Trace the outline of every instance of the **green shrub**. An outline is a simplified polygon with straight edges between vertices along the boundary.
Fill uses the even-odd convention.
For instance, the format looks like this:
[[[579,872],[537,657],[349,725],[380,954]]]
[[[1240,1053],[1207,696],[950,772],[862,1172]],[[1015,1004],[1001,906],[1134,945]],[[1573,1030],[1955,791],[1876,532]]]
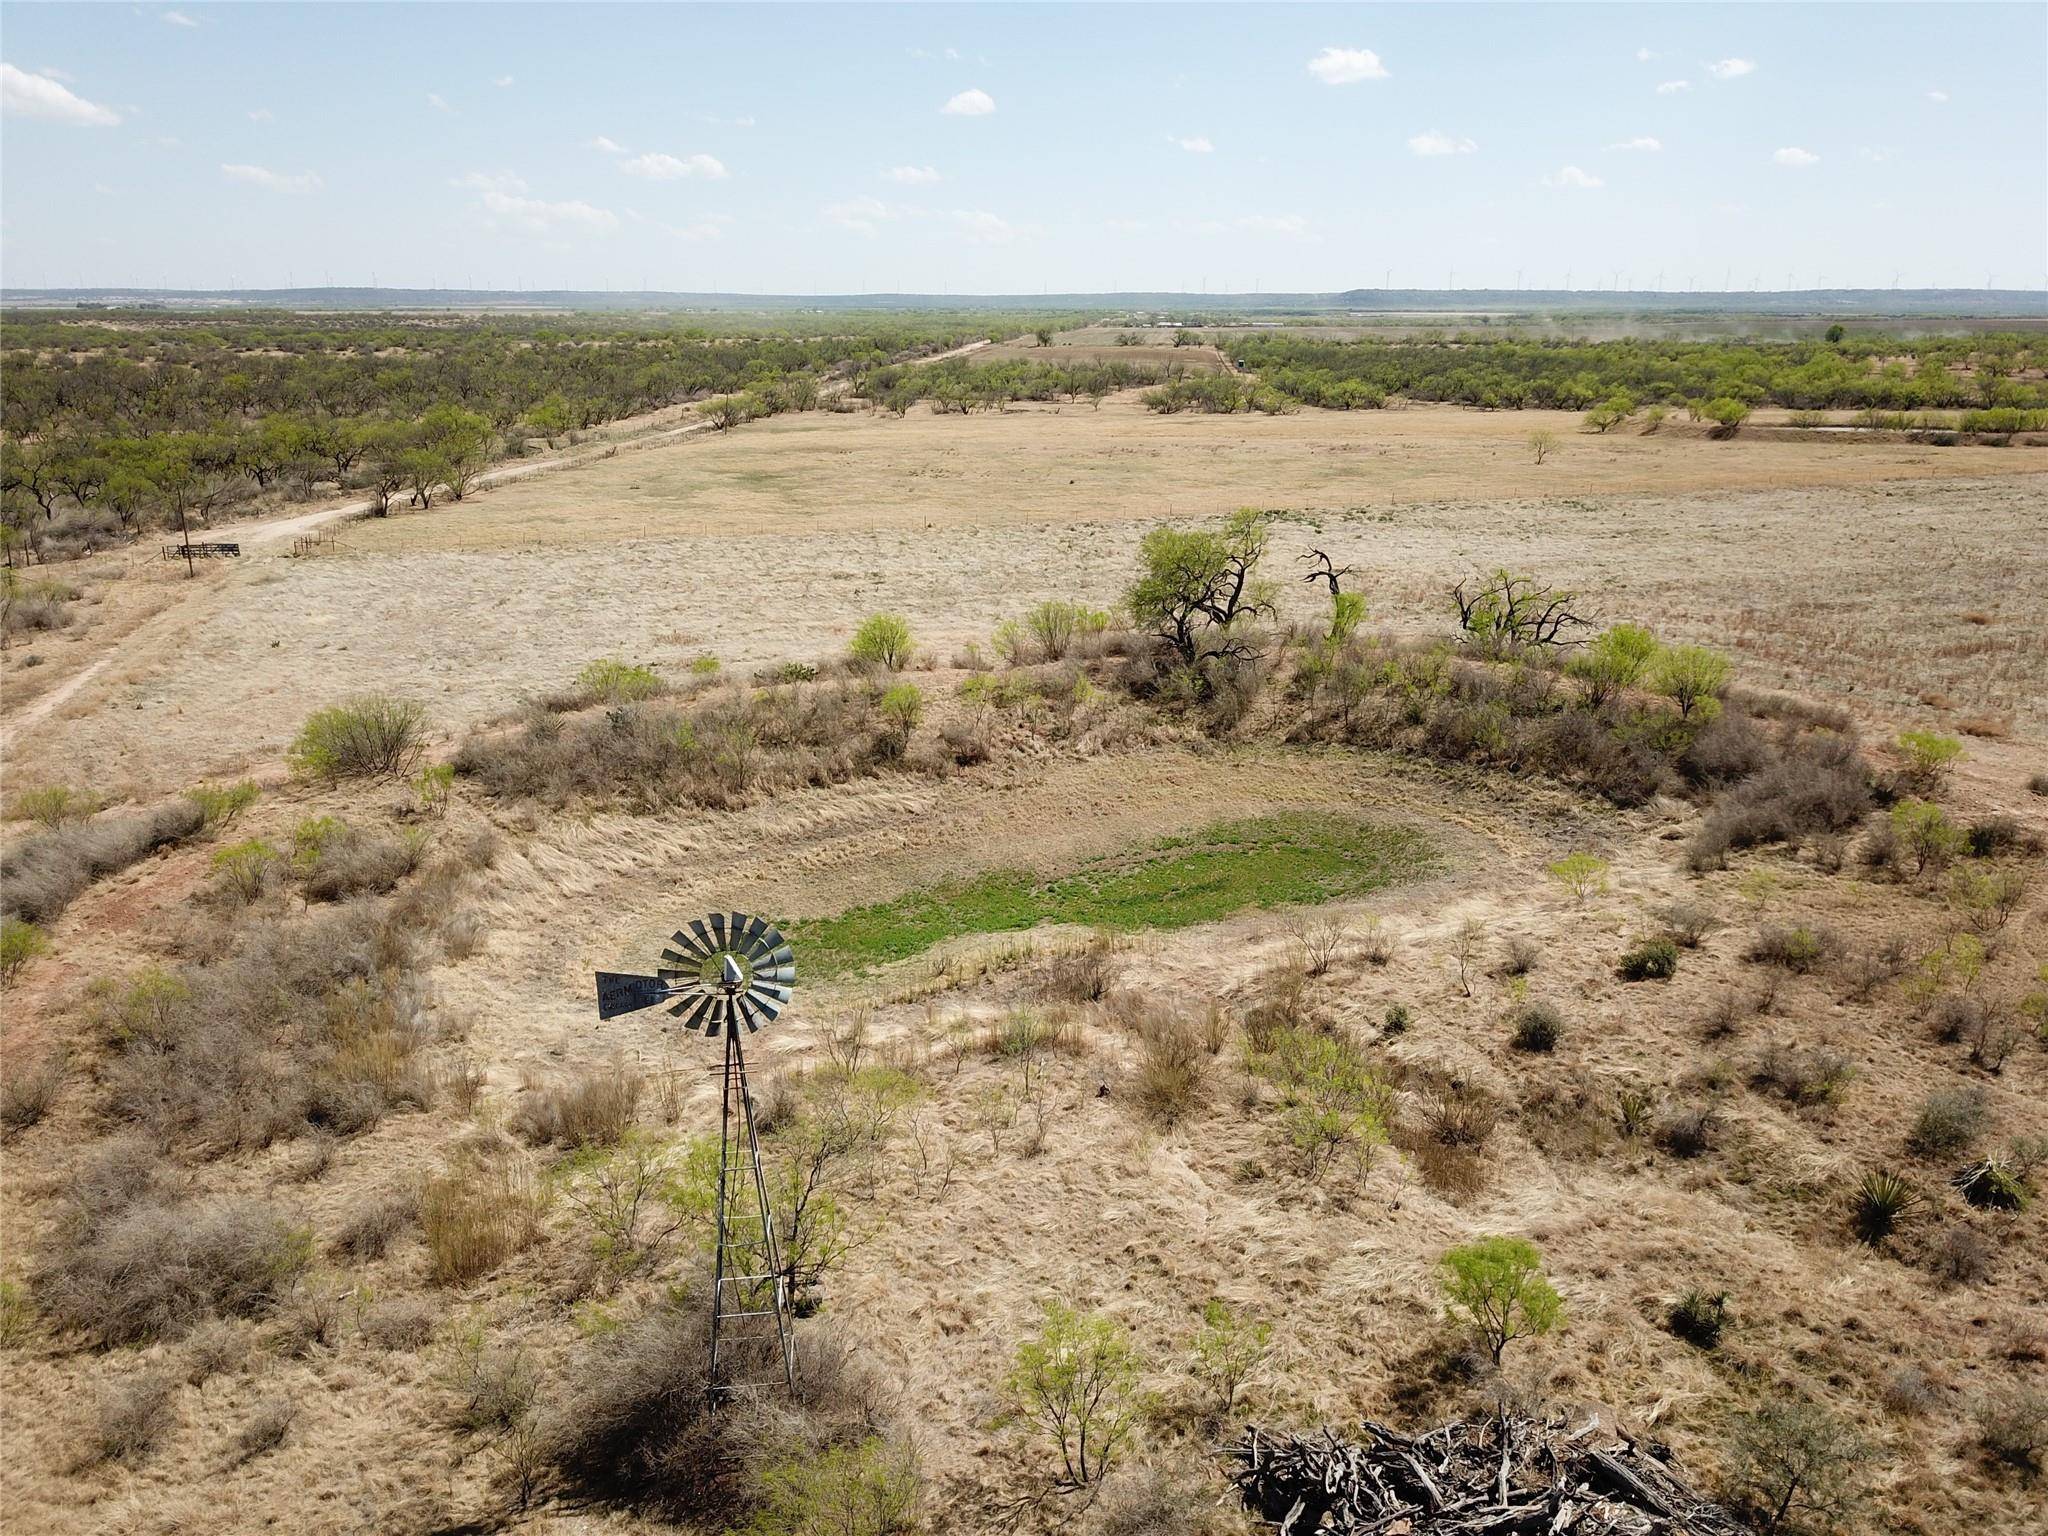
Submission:
[[[1789,1536],[1820,1536],[1851,1527],[1862,1507],[1869,1466],[1876,1454],[1850,1424],[1819,1405],[1778,1395],[1736,1422],[1730,1452],[1729,1495],[1732,1502],[1753,1516],[1758,1531]]]
[[[918,1509],[922,1494],[922,1477],[915,1449],[906,1442],[875,1436],[859,1443],[799,1454],[768,1464],[758,1475],[757,1493],[762,1505],[746,1529],[747,1536],[895,1536],[919,1529]]]
[[[689,665],[689,670],[693,676],[710,677],[718,675],[721,670],[721,663],[718,657],[712,654],[703,654],[693,659]]]
[[[279,857],[278,851],[263,839],[249,839],[216,851],[211,862],[214,871],[227,891],[244,903],[252,902],[261,894]]]
[[[45,935],[35,924],[10,916],[0,918],[0,984],[10,984],[29,961],[49,951],[50,945]]]
[[[332,780],[351,777],[402,775],[410,771],[424,750],[425,713],[421,704],[373,694],[319,711],[308,719],[286,756],[294,775]]]
[[[1142,1366],[1121,1325],[1105,1315],[1083,1313],[1055,1300],[1043,1304],[1041,1330],[1020,1344],[1006,1385],[1021,1414],[1055,1442],[1062,1459],[1062,1484],[1075,1489],[1095,1484],[1108,1472],[1118,1448],[1137,1426],[1141,1407],[1139,1386]]]
[[[1954,858],[1963,845],[1963,834],[1938,806],[1926,800],[1910,799],[1893,806],[1890,815],[1890,826],[1897,844],[1904,856],[1912,859],[1915,874],[1942,868]]]
[[[1904,774],[1908,782],[1922,795],[1931,794],[1944,782],[1953,763],[1962,754],[1962,742],[1957,738],[1925,730],[1912,730],[1901,733],[1897,739],[1897,746],[1904,761]]]
[[[1498,1367],[1507,1344],[1518,1338],[1546,1335],[1559,1325],[1563,1316],[1560,1296],[1542,1274],[1540,1252],[1526,1240],[1495,1236],[1483,1238],[1447,1251],[1440,1261],[1442,1291],[1450,1313],[1477,1333]]]
[[[1696,711],[1705,719],[1719,712],[1719,697],[1727,688],[1733,669],[1726,658],[1704,647],[1682,645],[1667,647],[1659,652],[1650,670],[1650,680],[1654,688],[1677,703],[1682,717],[1690,719]]]
[[[423,812],[438,817],[446,814],[451,796],[456,769],[451,761],[426,766],[412,779],[412,788]]]
[[[1715,426],[1715,436],[1734,436],[1751,415],[1751,406],[1731,397],[1719,397],[1707,401],[1701,408],[1701,415]]]
[[[1823,927],[1791,926],[1769,926],[1759,931],[1748,952],[1748,958],[1758,963],[1775,965],[1797,974],[1805,974],[1819,968],[1833,958],[1840,948],[1839,941],[1831,929]]]
[[[850,656],[857,662],[891,671],[900,671],[908,664],[912,653],[912,636],[907,620],[896,614],[880,613],[865,619],[857,629],[849,648]]]
[[[1678,946],[1673,940],[1666,938],[1649,938],[1640,941],[1624,952],[1617,965],[1617,973],[1622,979],[1633,982],[1654,979],[1668,979],[1675,975],[1678,965]]]
[[[34,821],[48,829],[70,822],[82,820],[91,815],[98,805],[97,797],[64,785],[51,785],[21,792],[14,800],[10,812],[13,817]]]
[[[1624,690],[1636,684],[1657,654],[1658,642],[1648,629],[1633,624],[1618,624],[1605,631],[1571,660],[1568,670],[1586,684],[1588,704],[1597,708]]]
[[[1517,1050],[1534,1053],[1544,1053],[1553,1051],[1563,1031],[1562,1014],[1548,1002],[1529,1002],[1517,1010],[1514,1016],[1510,1043]]]
[[[601,703],[616,704],[644,700],[666,691],[666,685],[651,669],[615,658],[600,658],[585,665],[579,672],[576,680],[579,690]]]
[[[1606,890],[1608,862],[1588,852],[1577,851],[1547,866],[1548,872],[1565,886],[1575,899],[1582,902],[1587,895]]]
[[[1227,1417],[1234,1409],[1237,1392],[1270,1353],[1272,1324],[1240,1315],[1221,1300],[1213,1297],[1204,1305],[1202,1326],[1194,1339],[1193,1352],[1196,1363],[1215,1391],[1219,1413]]]
[[[1109,617],[1106,613],[1063,600],[1048,600],[1037,605],[1026,614],[1021,629],[1031,637],[1046,661],[1057,661],[1065,657],[1077,636],[1099,632],[1107,627]]]
[[[1594,431],[1604,433],[1627,419],[1635,409],[1635,401],[1627,394],[1616,394],[1586,412],[1584,425]]]
[[[924,700],[921,690],[914,684],[906,681],[893,684],[882,692],[877,707],[885,726],[883,742],[890,755],[900,757],[914,729],[923,717]]]
[[[1928,1158],[1948,1158],[1965,1151],[1982,1137],[1989,1123],[1989,1108],[1982,1091],[1972,1088],[1939,1088],[1930,1092],[1922,1103],[1907,1141],[1908,1149],[1917,1156]]]
[[[252,780],[226,786],[199,785],[186,792],[186,797],[201,811],[201,831],[208,836],[224,832],[258,799],[259,788]]]

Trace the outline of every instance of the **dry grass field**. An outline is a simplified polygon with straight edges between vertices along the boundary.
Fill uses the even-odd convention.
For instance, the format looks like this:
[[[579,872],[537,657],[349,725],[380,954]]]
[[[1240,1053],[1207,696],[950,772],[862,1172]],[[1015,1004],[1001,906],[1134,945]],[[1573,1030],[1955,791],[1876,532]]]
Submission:
[[[679,918],[723,906],[813,925],[1015,870],[1035,893],[1218,841],[1222,825],[1361,826],[1417,838],[1430,860],[1309,913],[1232,898],[1220,917],[1168,922],[1181,883],[1099,937],[1071,922],[954,933],[891,962],[806,972],[793,1012],[749,1050],[788,1135],[887,1072],[888,1123],[836,1176],[847,1247],[822,1281],[819,1317],[875,1373],[874,1411],[917,1451],[929,1530],[1232,1531],[1206,1451],[1227,1433],[1190,1358],[1212,1296],[1274,1328],[1235,1417],[1265,1424],[1428,1423],[1504,1394],[1630,1425],[1719,1488],[1742,1413],[1770,1401],[1820,1402],[1870,1446],[1867,1497],[1844,1529],[1929,1535],[2038,1529],[2040,1472],[1984,1425],[2048,1393],[2044,1205],[1978,1210],[1947,1186],[1954,1165],[2048,1136],[2048,1052],[2025,1011],[2048,980],[2048,801],[2027,782],[2048,768],[2048,487],[2036,450],[1581,433],[1561,417],[1445,410],[1158,418],[1129,398],[960,417],[809,413],[643,448],[415,514],[347,524],[336,544],[299,559],[277,546],[189,585],[141,561],[106,562],[63,667],[121,657],[27,729],[6,701],[7,791],[70,783],[116,802],[92,824],[245,775],[262,791],[230,831],[189,837],[82,887],[4,995],[7,1136],[0,1208],[0,1495],[14,1531],[628,1532],[673,1528],[645,1505],[610,1503],[549,1460],[636,1330],[697,1267],[687,1231],[617,1261],[590,1216],[595,1184],[632,1155],[674,1158],[717,1117],[706,1048],[647,1014],[597,1021],[590,973],[644,967]],[[1927,869],[1872,855],[1889,815],[1687,866],[1715,793],[1669,778],[1627,803],[1318,720],[1285,681],[1300,645],[1241,719],[1219,724],[1120,691],[1117,657],[993,674],[1028,680],[999,698],[968,649],[1042,599],[1117,603],[1144,532],[1249,506],[1271,511],[1282,620],[1320,625],[1327,602],[1297,578],[1312,547],[1351,567],[1387,656],[1453,631],[1449,583],[1502,564],[1577,590],[1586,615],[1725,651],[1756,711],[1759,755],[1849,726],[1887,784],[1901,728],[1947,730],[1963,748],[1936,799],[1986,846]],[[699,710],[747,709],[743,680],[789,663],[832,663],[867,614],[907,616],[925,709],[899,756],[755,781],[736,793],[522,793],[489,776],[515,756],[671,724],[574,694],[579,669],[607,655],[651,667]],[[1142,1361],[1142,1423],[1098,1502],[1048,1494],[1047,1444],[1011,1414],[1004,1377],[1049,1297],[1113,1317]],[[303,1238],[245,1291],[99,1342],[60,1299],[127,1209],[184,1221],[262,1207]],[[1445,1248],[1490,1233],[1532,1240],[1565,1305],[1561,1329],[1511,1346],[1498,1379],[1458,1349],[1435,1278]],[[295,779],[284,754],[314,710],[373,691],[424,705],[431,760],[464,763],[443,809],[400,779]],[[1389,1143],[1304,1170],[1266,1032],[1336,1041],[1389,1085]],[[322,1057],[305,1110],[274,1124],[251,1084],[298,1082],[303,1018],[333,1032],[381,1108],[352,1119],[322,1097],[344,1056]],[[453,1180],[524,1212],[487,1263],[446,1274],[434,1211]],[[597,1080],[631,1084],[626,1109],[579,1151],[545,1130],[547,1108]],[[1851,1231],[1858,1182],[1877,1169],[1904,1173],[1923,1200],[1884,1242]],[[1685,905],[1706,915],[1668,980],[1623,981],[1616,961]],[[345,980],[308,999],[246,956],[318,933]],[[1689,1292],[1725,1293],[1730,1321],[1717,1348],[1674,1337],[1669,1312]],[[119,1103],[152,1132],[146,1190],[113,1174]],[[1913,1132],[1934,1092],[1973,1106],[1972,1131],[1935,1151]],[[253,837],[279,852],[244,903],[217,855]],[[1517,1048],[1513,1022],[1534,1002],[1557,1010],[1552,1049]],[[1603,878],[1576,896],[1546,870],[1575,851],[1604,860]],[[1967,882],[2009,876],[2015,894],[1995,926]],[[764,721],[746,749],[767,762],[801,726]],[[1335,955],[1309,966],[1303,917],[1331,920]],[[155,966],[188,979],[201,1003],[136,986]],[[1539,468],[1524,441],[1545,426],[1563,445]],[[1198,1041],[1167,1082],[1162,1041]],[[254,1046],[221,1043],[246,1004]]]

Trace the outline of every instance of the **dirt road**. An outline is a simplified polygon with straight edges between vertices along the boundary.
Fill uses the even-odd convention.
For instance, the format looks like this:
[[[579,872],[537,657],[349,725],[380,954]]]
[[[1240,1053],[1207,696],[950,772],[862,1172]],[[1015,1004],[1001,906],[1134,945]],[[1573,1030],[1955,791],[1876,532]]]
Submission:
[[[554,454],[546,458],[502,466],[478,475],[471,490],[483,490],[538,475],[612,457],[622,448],[640,449],[668,444],[681,438],[714,430],[712,422],[699,419],[603,443],[580,452]],[[246,554],[304,536],[330,523],[373,515],[374,500],[362,498],[279,518],[236,525],[231,532]],[[113,649],[56,687],[30,701],[3,724],[10,746],[18,746],[21,737],[50,717],[106,671],[115,660],[133,648],[134,634],[120,647]],[[938,362],[967,355],[992,345],[984,338],[917,361]],[[839,397],[852,387],[852,378],[828,380],[820,393],[827,397]],[[177,615],[175,609],[161,617],[167,620]]]

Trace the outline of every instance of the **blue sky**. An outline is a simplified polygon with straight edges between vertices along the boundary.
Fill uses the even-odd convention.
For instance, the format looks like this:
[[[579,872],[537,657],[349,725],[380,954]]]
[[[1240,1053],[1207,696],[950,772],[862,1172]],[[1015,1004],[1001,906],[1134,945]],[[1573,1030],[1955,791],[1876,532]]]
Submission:
[[[0,279],[11,285],[647,287],[767,292],[1333,289],[1352,286],[1696,286],[2040,286],[2048,269],[2048,5],[1001,6],[209,5],[0,6]]]

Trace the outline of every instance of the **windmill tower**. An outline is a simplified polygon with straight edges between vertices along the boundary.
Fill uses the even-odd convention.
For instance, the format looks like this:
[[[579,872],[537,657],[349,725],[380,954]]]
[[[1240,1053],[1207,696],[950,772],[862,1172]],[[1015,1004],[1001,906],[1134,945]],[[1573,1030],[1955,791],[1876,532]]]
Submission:
[[[655,976],[600,972],[596,976],[600,1019],[663,1004],[689,1031],[724,1040],[709,1380],[714,1401],[793,1385],[794,1349],[790,1284],[781,1256],[761,1159],[753,1099],[748,1089],[742,1037],[775,1020],[790,1001],[795,978],[794,953],[777,929],[762,919],[735,912],[695,919],[672,935]]]

